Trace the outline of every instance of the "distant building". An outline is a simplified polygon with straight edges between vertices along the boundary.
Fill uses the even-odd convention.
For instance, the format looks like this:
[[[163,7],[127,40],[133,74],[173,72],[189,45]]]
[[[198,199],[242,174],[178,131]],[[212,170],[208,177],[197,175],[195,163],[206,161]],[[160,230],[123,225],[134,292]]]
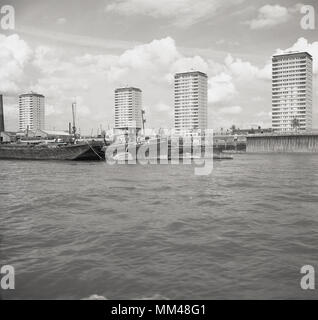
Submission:
[[[23,94],[19,96],[19,130],[22,131],[27,129],[31,130],[44,129],[45,127],[45,101],[44,103],[45,98],[44,96],[36,93],[31,92],[27,94]]]
[[[307,131],[312,129],[312,111],[313,89],[313,58],[308,52],[299,52],[297,53],[290,53],[273,56],[272,61],[272,126],[273,130],[282,132],[295,131]]]
[[[5,143],[16,142],[17,140],[16,132],[13,132],[4,131],[0,132],[0,142]]]
[[[177,73],[174,78],[174,119],[175,129],[177,133],[181,133],[198,132],[207,129],[207,122],[208,86],[208,76],[204,73],[197,71],[193,71],[193,72]]]
[[[132,87],[126,87],[124,88],[119,88],[115,90],[115,129],[122,129],[120,130],[129,129],[142,129],[142,117],[141,113],[142,107],[142,92],[140,89]]]
[[[271,133],[273,132],[272,128],[263,128],[259,127],[257,128],[243,129],[239,129],[239,128],[231,130],[230,134],[242,135],[255,134],[260,134]]]

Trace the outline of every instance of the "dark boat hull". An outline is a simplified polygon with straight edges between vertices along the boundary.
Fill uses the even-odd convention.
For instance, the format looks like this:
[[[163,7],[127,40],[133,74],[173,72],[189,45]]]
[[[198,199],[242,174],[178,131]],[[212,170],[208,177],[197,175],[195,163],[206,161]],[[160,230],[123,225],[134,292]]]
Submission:
[[[103,160],[102,144],[95,144],[81,143],[83,144],[61,145],[55,145],[51,146],[47,145],[33,145],[11,144],[0,144],[0,159],[6,159],[29,160]]]

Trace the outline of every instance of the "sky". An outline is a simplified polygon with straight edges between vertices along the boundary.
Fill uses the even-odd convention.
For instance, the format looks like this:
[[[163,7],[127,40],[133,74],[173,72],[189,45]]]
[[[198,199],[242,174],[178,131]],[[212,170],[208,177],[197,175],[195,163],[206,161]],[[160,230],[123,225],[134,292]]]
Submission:
[[[314,56],[314,87],[313,126],[318,129],[317,83],[318,75],[318,1],[278,0],[194,0],[67,0],[0,0],[0,7],[11,4],[15,10],[15,30],[0,30],[0,93],[4,95],[6,130],[18,130],[18,94],[34,91],[46,96],[46,130],[67,130],[71,117],[71,102],[76,99],[78,126],[83,134],[96,133],[99,128],[107,129],[114,127],[114,89],[123,86],[138,86],[143,92],[143,107],[146,111],[147,128],[173,128],[173,77],[175,73],[197,70],[207,73],[209,77],[208,90],[208,127],[217,130],[235,125],[240,128],[250,128],[254,126],[271,127],[271,58],[273,54],[294,50],[307,51]],[[311,5],[315,7],[316,30],[304,30],[300,23],[303,16],[300,9],[304,5]]]

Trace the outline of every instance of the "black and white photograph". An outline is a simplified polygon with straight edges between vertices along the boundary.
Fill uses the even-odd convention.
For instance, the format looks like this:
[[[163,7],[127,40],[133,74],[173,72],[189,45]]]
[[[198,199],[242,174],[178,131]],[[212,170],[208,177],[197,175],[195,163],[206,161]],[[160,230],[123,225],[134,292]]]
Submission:
[[[318,300],[318,283],[314,273],[318,268],[318,5],[316,0],[71,0],[0,0],[0,300],[51,300],[102,301],[109,306],[103,315],[120,319],[172,316],[182,316],[186,319],[208,316],[207,302],[223,300]],[[149,301],[160,303],[147,308]]]

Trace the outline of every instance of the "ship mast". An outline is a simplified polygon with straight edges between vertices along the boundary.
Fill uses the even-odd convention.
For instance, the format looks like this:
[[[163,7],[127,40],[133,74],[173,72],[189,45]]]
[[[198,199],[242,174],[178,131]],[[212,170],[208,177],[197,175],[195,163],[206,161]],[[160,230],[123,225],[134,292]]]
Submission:
[[[3,97],[1,93],[0,95],[0,133],[5,131],[4,121],[4,117],[3,102]]]
[[[145,136],[145,121],[146,123],[145,114],[145,110],[141,110],[142,122],[142,127],[143,133]]]
[[[74,136],[74,139],[76,139],[76,125],[75,120],[76,106],[76,102],[73,102],[72,105],[72,113],[73,121],[72,128],[72,132]]]

